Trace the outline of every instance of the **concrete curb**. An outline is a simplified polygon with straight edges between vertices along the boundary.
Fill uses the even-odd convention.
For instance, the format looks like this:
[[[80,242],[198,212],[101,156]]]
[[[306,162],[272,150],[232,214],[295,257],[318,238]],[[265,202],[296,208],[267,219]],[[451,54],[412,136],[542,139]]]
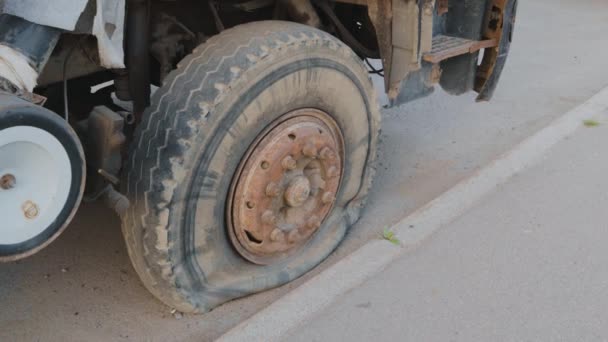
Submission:
[[[356,287],[383,270],[395,259],[405,252],[414,248],[439,229],[462,215],[498,186],[534,163],[553,146],[576,131],[585,119],[596,118],[608,108],[608,88],[604,88],[590,99],[554,121],[548,126],[523,141],[512,149],[435,199],[399,222],[393,229],[401,243],[401,249],[383,240],[373,240],[300,286],[223,335],[217,341],[278,341],[287,336],[289,332],[312,318],[319,312],[330,305],[336,298]]]

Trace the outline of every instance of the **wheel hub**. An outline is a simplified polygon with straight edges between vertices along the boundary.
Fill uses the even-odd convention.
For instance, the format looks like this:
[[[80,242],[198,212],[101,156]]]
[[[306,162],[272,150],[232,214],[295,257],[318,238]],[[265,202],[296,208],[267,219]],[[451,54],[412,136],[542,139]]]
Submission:
[[[304,204],[310,195],[311,189],[311,185],[309,179],[305,176],[295,176],[290,182],[285,192],[285,202],[291,207],[298,207]]]
[[[19,126],[6,129],[0,132],[0,216],[4,222],[0,226],[0,245],[18,244],[33,238],[40,234],[54,222],[60,214],[68,198],[72,174],[69,157],[63,145],[52,135],[41,129],[29,126]]]
[[[335,121],[326,113],[313,109],[302,109],[287,114],[267,128],[256,140],[245,156],[234,178],[229,196],[227,217],[229,233],[234,246],[243,257],[257,264],[269,264],[291,254],[308,241],[331,211],[339,188],[343,165],[344,144],[342,135]]]

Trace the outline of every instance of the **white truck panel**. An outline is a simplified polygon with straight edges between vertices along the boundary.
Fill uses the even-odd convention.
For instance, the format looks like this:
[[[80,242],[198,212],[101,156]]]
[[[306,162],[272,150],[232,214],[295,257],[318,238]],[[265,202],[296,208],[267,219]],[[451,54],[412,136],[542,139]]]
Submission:
[[[58,28],[70,31],[74,31],[78,22],[82,15],[95,16],[86,22],[93,22],[87,32],[95,35],[98,40],[100,58],[102,66],[109,68],[124,68],[124,52],[123,47],[125,12],[125,0],[96,0],[96,14],[84,13],[89,0],[0,0],[0,4],[3,13],[14,15],[35,23]]]

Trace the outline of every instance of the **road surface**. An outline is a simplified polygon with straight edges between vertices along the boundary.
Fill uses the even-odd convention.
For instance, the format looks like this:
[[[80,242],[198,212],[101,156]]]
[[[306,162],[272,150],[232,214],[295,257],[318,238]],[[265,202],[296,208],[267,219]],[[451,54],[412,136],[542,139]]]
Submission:
[[[360,286],[343,295],[309,322],[295,329],[284,339],[291,341],[574,341],[606,341],[608,337],[608,295],[608,252],[606,245],[608,238],[608,179],[605,175],[608,167],[608,108],[601,113],[587,114],[602,117],[598,127],[580,126],[576,133],[556,145],[534,166],[518,174],[484,198],[478,205],[456,220],[444,226],[414,250],[405,253],[384,270]]]
[[[0,265],[0,302],[4,308],[0,313],[0,340],[88,341],[127,340],[168,340],[207,341],[212,340],[280,297],[312,275],[331,265],[372,238],[376,238],[384,226],[390,226],[444,191],[555,118],[582,102],[608,83],[605,63],[608,52],[605,35],[608,30],[606,6],[603,0],[539,0],[521,2],[512,52],[494,100],[489,103],[474,104],[474,93],[452,98],[438,89],[431,97],[397,108],[384,110],[382,142],[380,148],[380,167],[368,206],[361,221],[353,228],[342,246],[325,262],[310,274],[289,285],[229,303],[203,316],[186,315],[176,320],[170,309],[157,302],[140,284],[129,262],[121,235],[118,220],[113,213],[98,204],[84,204],[70,227],[56,242],[36,256],[16,263]]]

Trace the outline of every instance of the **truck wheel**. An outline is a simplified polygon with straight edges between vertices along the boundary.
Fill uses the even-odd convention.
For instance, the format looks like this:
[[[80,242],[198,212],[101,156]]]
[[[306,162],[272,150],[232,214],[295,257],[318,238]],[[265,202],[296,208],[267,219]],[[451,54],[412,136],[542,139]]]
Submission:
[[[0,262],[14,261],[36,253],[57,238],[65,229],[75,214],[82,198],[85,180],[85,166],[83,149],[77,136],[65,120],[48,110],[7,94],[1,94],[0,100]]]
[[[372,180],[380,118],[371,81],[360,59],[345,45],[327,33],[302,25],[284,22],[256,22],[228,29],[198,48],[178,66],[155,95],[136,133],[123,183],[132,205],[123,219],[123,231],[133,264],[146,287],[163,302],[183,312],[205,312],[226,301],[284,284],[300,276],[324,260],[342,240],[348,227],[357,220]]]

